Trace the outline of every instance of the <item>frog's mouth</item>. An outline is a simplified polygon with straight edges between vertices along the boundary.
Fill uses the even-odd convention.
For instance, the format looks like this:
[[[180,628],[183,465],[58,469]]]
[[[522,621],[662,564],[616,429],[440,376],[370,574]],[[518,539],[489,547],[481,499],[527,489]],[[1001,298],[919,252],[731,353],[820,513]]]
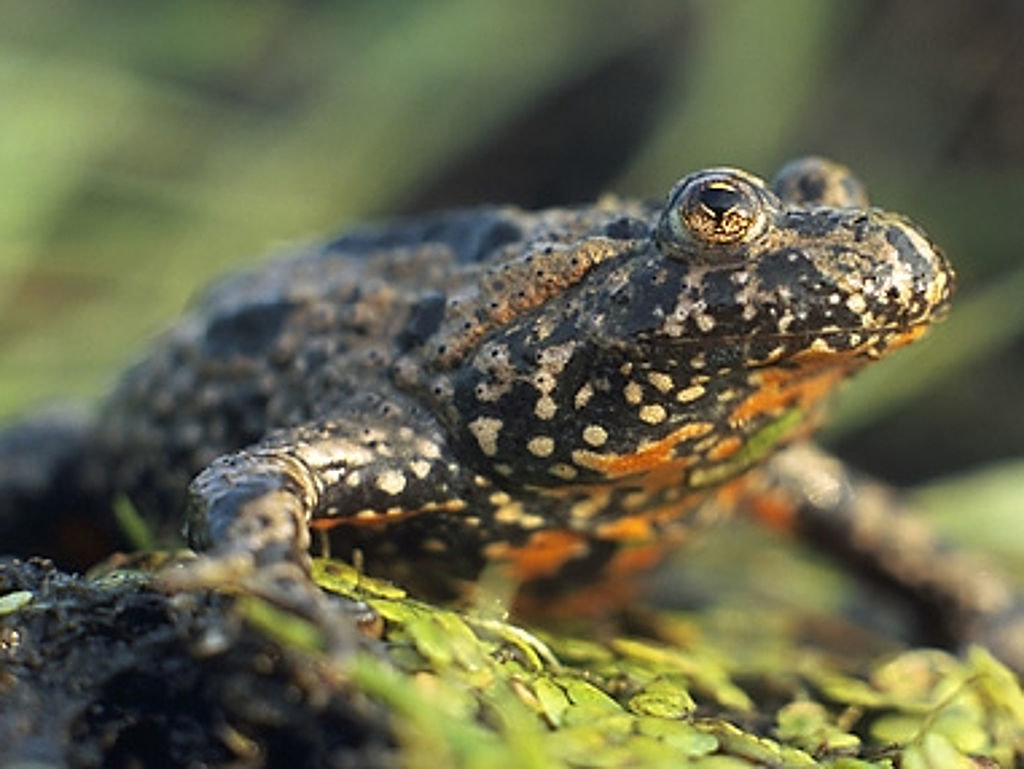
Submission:
[[[926,321],[908,324],[888,324],[872,329],[830,327],[819,331],[782,334],[776,333],[757,334],[748,336],[727,335],[714,340],[689,339],[685,342],[708,347],[734,347],[741,351],[750,365],[767,365],[800,357],[824,359],[839,357],[846,358],[860,356],[877,358],[916,340],[925,334],[932,324],[948,314],[944,311]]]
[[[727,333],[698,336],[690,334],[667,338],[662,331],[639,336],[632,346],[643,360],[663,360],[667,357],[678,363],[687,362],[692,366],[714,370],[743,368],[747,369],[778,365],[820,365],[842,361],[852,366],[858,361],[874,360],[915,341],[925,334],[931,325],[948,315],[946,306],[924,319],[911,323],[891,323],[872,328],[831,326],[815,331]]]

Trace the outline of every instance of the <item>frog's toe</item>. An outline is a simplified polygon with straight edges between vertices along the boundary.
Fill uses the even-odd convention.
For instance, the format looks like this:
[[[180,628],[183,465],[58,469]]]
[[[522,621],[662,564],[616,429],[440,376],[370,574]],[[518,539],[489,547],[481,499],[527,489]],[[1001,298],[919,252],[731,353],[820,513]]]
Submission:
[[[245,620],[255,623],[271,633],[293,638],[296,642],[317,647],[325,651],[351,649],[353,634],[364,627],[373,625],[372,611],[366,605],[346,598],[325,593],[310,579],[307,569],[289,560],[258,566],[253,557],[240,550],[227,553],[205,555],[169,566],[160,574],[164,589],[176,593],[213,592],[234,596],[236,608]]]
[[[1018,596],[1012,605],[1001,611],[980,617],[968,627],[964,640],[968,644],[977,644],[985,647],[1019,675],[1024,675],[1024,598]]]

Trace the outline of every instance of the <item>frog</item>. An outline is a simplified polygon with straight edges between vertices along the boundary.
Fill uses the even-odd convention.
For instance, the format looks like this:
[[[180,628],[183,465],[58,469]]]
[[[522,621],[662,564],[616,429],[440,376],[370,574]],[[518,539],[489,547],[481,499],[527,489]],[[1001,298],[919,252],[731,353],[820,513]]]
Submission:
[[[853,374],[917,339],[946,314],[956,280],[945,253],[910,219],[871,205],[864,185],[845,165],[808,156],[785,164],[770,182],[737,167],[713,167],[683,175],[662,201],[603,196],[594,203],[529,211],[510,205],[467,208],[366,225],[216,283],[119,383],[88,427],[67,429],[59,453],[63,486],[96,501],[123,495],[161,531],[183,530],[202,563],[236,562],[257,573],[283,567],[308,576],[314,539],[334,557],[355,560],[367,574],[391,578],[434,600],[459,600],[494,568],[514,584],[517,611],[585,611],[632,601],[634,578],[712,522],[738,512],[827,545],[929,603],[956,643],[980,640],[1024,668],[1024,629],[1016,596],[998,578],[948,554],[884,488],[855,474],[811,441],[833,392]]]

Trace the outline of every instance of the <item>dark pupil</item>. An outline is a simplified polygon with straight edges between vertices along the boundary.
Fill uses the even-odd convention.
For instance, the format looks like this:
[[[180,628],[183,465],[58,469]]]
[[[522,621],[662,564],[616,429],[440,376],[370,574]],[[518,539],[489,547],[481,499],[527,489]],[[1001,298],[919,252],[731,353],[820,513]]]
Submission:
[[[701,191],[698,198],[700,203],[712,212],[716,219],[720,219],[730,210],[736,207],[741,202],[742,197],[736,189],[729,187],[712,186],[714,187],[707,187]]]

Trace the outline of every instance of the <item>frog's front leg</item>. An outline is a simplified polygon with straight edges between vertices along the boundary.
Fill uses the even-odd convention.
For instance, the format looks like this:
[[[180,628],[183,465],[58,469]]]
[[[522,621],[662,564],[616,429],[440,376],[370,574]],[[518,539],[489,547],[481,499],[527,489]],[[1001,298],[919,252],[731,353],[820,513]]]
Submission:
[[[363,523],[393,520],[399,511],[430,509],[431,501],[454,494],[459,466],[448,453],[439,430],[422,419],[381,420],[380,413],[364,413],[273,433],[258,444],[217,459],[196,477],[191,485],[185,532],[192,546],[206,554],[167,573],[167,584],[174,589],[219,588],[228,585],[312,621],[329,639],[340,640],[343,649],[352,627],[344,612],[337,611],[339,601],[320,590],[310,578],[309,527],[314,518],[357,520]]]
[[[828,548],[845,560],[906,592],[928,612],[929,625],[940,628],[957,646],[975,642],[986,646],[1018,671],[1024,671],[1024,603],[1008,582],[980,557],[956,548],[939,538],[923,519],[910,511],[893,490],[864,476],[853,473],[838,460],[813,446],[802,444],[785,449],[769,461],[750,488],[745,507],[761,520],[787,529]]]
[[[300,459],[281,449],[255,447],[221,457],[197,476],[190,486],[190,498],[186,522],[186,533],[190,545],[197,550],[226,554],[251,556],[254,566],[290,560],[308,570],[309,520],[319,506],[322,484],[320,475]]]
[[[438,427],[431,424],[416,426],[416,420],[381,420],[379,414],[356,414],[278,432],[256,445],[217,459],[192,482],[186,525],[188,540],[195,549],[252,558],[254,567],[285,561],[309,568],[309,523],[317,517],[383,523],[403,512],[414,512],[451,499],[461,482],[458,463],[450,455]]]

